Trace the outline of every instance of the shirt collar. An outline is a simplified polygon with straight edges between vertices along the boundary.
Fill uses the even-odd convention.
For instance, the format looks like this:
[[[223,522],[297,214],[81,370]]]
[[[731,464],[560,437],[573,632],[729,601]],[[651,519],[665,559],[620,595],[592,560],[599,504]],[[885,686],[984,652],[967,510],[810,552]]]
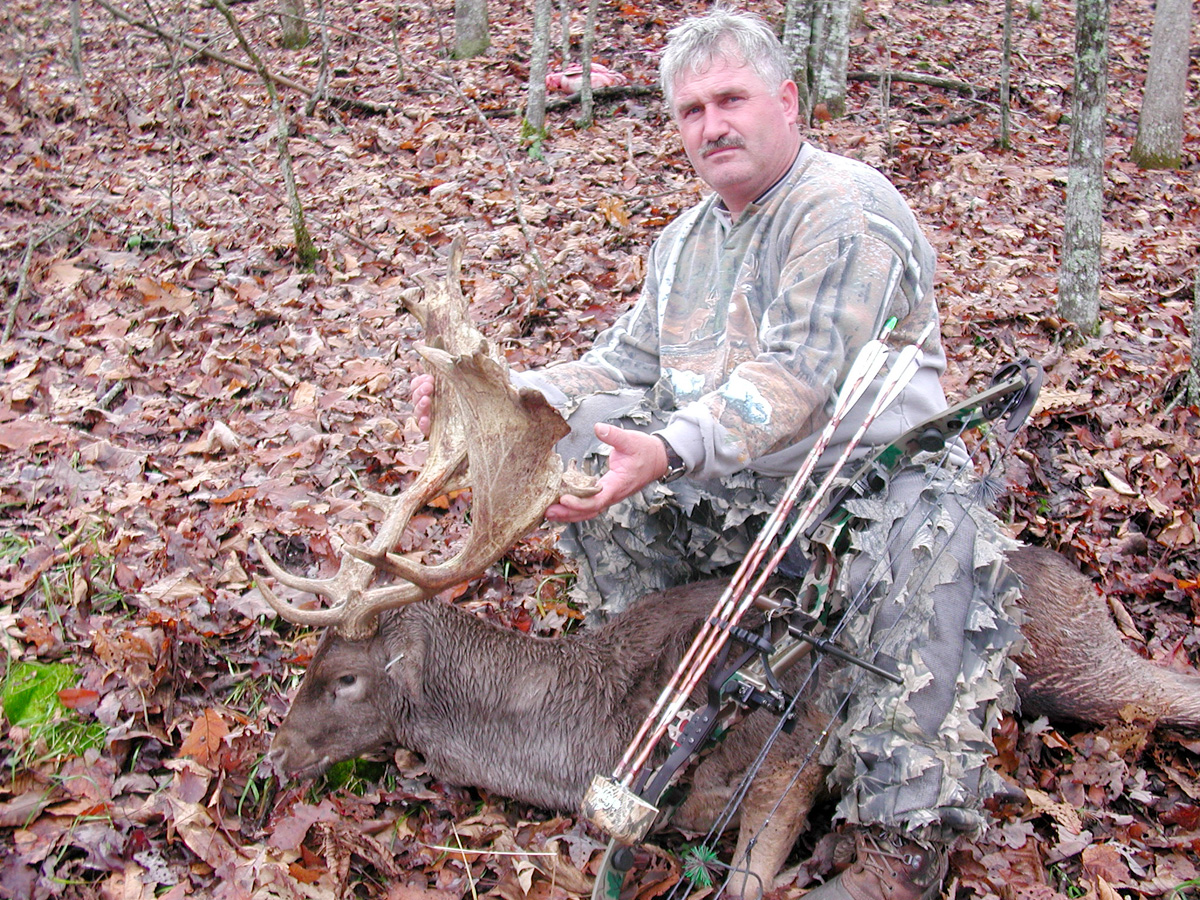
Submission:
[[[806,160],[811,154],[812,148],[807,142],[802,142],[795,159],[782,176],[754,200],[745,207],[739,220],[758,211],[784,183],[788,181],[799,166],[802,159]],[[713,208],[717,218],[726,230],[734,224],[734,220],[728,208],[718,196]]]

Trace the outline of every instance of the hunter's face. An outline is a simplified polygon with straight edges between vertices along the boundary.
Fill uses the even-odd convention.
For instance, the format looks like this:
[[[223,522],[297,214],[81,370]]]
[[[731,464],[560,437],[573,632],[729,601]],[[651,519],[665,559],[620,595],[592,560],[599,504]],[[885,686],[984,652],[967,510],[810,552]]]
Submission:
[[[769,88],[750,66],[735,58],[719,57],[701,72],[686,70],[675,79],[672,113],[680,130],[685,150],[700,177],[719,194],[735,216],[783,176],[794,160],[800,144],[796,84],[787,80],[777,92]]]

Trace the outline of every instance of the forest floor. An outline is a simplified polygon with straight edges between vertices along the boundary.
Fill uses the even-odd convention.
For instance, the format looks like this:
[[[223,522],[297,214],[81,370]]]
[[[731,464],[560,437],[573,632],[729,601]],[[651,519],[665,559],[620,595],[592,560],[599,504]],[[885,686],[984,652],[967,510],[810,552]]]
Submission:
[[[257,768],[316,638],[276,620],[254,586],[259,538],[297,571],[330,572],[339,539],[370,533],[362,488],[393,494],[410,481],[425,455],[407,395],[422,331],[397,298],[424,273],[442,274],[450,240],[465,240],[465,286],[476,319],[517,370],[573,357],[637,295],[646,249],[668,220],[703,195],[653,89],[656,55],[668,27],[705,4],[601,3],[596,57],[637,88],[599,101],[595,125],[578,129],[575,104],[553,106],[539,153],[520,140],[531,14],[493,8],[492,47],[478,60],[447,62],[453,3],[329,1],[331,93],[357,102],[305,104],[303,93],[282,87],[300,196],[320,255],[312,272],[297,267],[267,94],[258,76],[196,54],[84,2],[80,73],[73,71],[65,3],[8,0],[0,10],[0,259],[10,336],[0,347],[0,609],[6,731],[0,737],[0,896],[25,898],[564,897],[582,893],[603,845],[581,822],[433,781],[417,767],[360,766],[268,796]],[[939,253],[949,396],[960,400],[1023,355],[1042,362],[1047,379],[1037,408],[1007,461],[1003,514],[1015,537],[1063,551],[1102,587],[1137,652],[1169,669],[1200,666],[1199,410],[1176,402],[1187,368],[1200,216],[1200,85],[1192,63],[1182,170],[1142,172],[1130,163],[1152,23],[1152,3],[1113,0],[1100,330],[1082,338],[1055,313],[1072,91],[1073,4],[1047,0],[1038,19],[1016,4],[1010,149],[998,144],[1001,2],[866,2],[851,45],[849,115],[811,125],[812,142],[882,169],[909,200]],[[1081,729],[1015,719],[1004,724],[995,765],[1032,800],[953,857],[948,897],[1196,896],[1200,865],[1200,740],[1167,730]],[[568,614],[551,533],[541,529],[456,599],[482,614],[523,630],[554,633]],[[244,58],[226,23],[207,3],[150,1],[116,8],[234,58]],[[232,8],[269,68],[311,88],[318,81],[320,49],[278,50],[274,6],[260,0]],[[869,72],[936,75],[976,86],[973,95],[893,78],[887,97]],[[659,896],[679,873],[668,853],[642,875],[638,896]],[[789,898],[829,872],[798,866],[778,891]],[[414,550],[456,534],[432,512]],[[797,862],[830,828],[816,816]],[[757,0],[747,5],[778,23],[782,4]]]

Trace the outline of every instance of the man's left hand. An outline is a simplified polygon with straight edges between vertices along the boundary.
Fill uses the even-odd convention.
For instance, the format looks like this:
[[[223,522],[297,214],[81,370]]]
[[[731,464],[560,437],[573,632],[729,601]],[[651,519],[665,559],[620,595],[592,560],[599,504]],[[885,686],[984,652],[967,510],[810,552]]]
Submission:
[[[558,523],[578,522],[593,518],[605,509],[637,492],[666,473],[668,464],[665,448],[658,438],[650,434],[624,429],[605,423],[595,425],[596,437],[611,448],[607,470],[599,480],[600,491],[591,497],[583,498],[565,495],[547,509],[545,519]]]

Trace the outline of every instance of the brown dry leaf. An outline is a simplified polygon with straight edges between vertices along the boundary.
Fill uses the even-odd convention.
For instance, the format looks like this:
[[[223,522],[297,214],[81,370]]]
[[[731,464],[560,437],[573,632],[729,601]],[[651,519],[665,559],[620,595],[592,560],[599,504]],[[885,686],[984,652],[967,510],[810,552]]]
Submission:
[[[148,684],[156,668],[163,643],[162,633],[155,629],[140,628],[132,632],[99,630],[93,636],[93,649],[97,657],[113,672],[120,672],[133,683],[143,685]]]
[[[76,287],[83,278],[88,274],[87,270],[78,268],[67,261],[61,261],[50,266],[47,270],[45,277],[39,286],[42,291],[50,291],[58,289],[68,289]]]
[[[1088,886],[1082,900],[1124,900],[1119,893],[1114,889],[1110,883],[1101,876],[1095,875],[1088,879]]]
[[[48,448],[65,446],[77,442],[78,434],[36,416],[29,416],[0,424],[0,450],[10,450],[28,454],[33,448]]]
[[[217,769],[219,765],[223,741],[229,733],[229,728],[220,714],[212,709],[207,709],[194,721],[191,731],[180,746],[179,754],[193,759],[208,768]]]
[[[384,900],[463,900],[461,893],[427,888],[417,885],[411,885],[403,883],[393,883],[386,887],[387,892]]]
[[[28,791],[0,804],[0,827],[7,828],[23,828],[36,818],[38,814],[51,802],[52,793],[40,791]]]
[[[1084,849],[1081,858],[1083,869],[1086,873],[1107,883],[1125,886],[1130,883],[1130,872],[1123,858],[1112,844],[1094,844]]]
[[[593,880],[568,862],[557,852],[557,843],[549,840],[544,851],[532,850],[518,846],[511,832],[506,831],[498,835],[492,845],[493,850],[510,855],[519,882],[525,894],[529,894],[533,886],[533,877],[535,872],[570,894],[590,894]]]
[[[155,900],[157,886],[152,878],[147,877],[145,869],[133,861],[127,861],[122,871],[112,873],[101,885],[101,900]]]
[[[629,215],[622,200],[614,196],[608,196],[601,199],[597,204],[609,225],[615,228],[622,229],[628,228],[630,224]]]
[[[0,579],[0,601],[10,600],[23,594],[34,584],[52,567],[67,557],[49,546],[40,545],[31,549],[20,561],[11,579]]]
[[[1037,814],[1046,814],[1056,821],[1072,834],[1077,835],[1083,831],[1083,824],[1078,812],[1074,807],[1062,802],[1056,801],[1047,794],[1035,788],[1026,787],[1025,791],[1032,805],[1032,813]]]
[[[1046,883],[1039,884],[1005,884],[1000,887],[1000,894],[1002,900],[1066,900],[1065,896]]]
[[[1131,616],[1124,605],[1117,597],[1110,595],[1105,599],[1121,631],[1127,636],[1138,641],[1144,645],[1147,641],[1137,628]]]
[[[321,844],[323,856],[330,871],[334,873],[336,884],[347,886],[346,875],[349,869],[352,855],[356,855],[370,863],[386,878],[398,877],[399,872],[391,855],[377,840],[352,823],[344,822],[340,819],[315,823],[313,830]]]
[[[296,803],[291,806],[287,815],[276,822],[268,842],[270,846],[289,853],[298,853],[302,843],[311,826],[316,823],[329,823],[337,821],[339,816],[327,797],[315,806],[304,803]]]

